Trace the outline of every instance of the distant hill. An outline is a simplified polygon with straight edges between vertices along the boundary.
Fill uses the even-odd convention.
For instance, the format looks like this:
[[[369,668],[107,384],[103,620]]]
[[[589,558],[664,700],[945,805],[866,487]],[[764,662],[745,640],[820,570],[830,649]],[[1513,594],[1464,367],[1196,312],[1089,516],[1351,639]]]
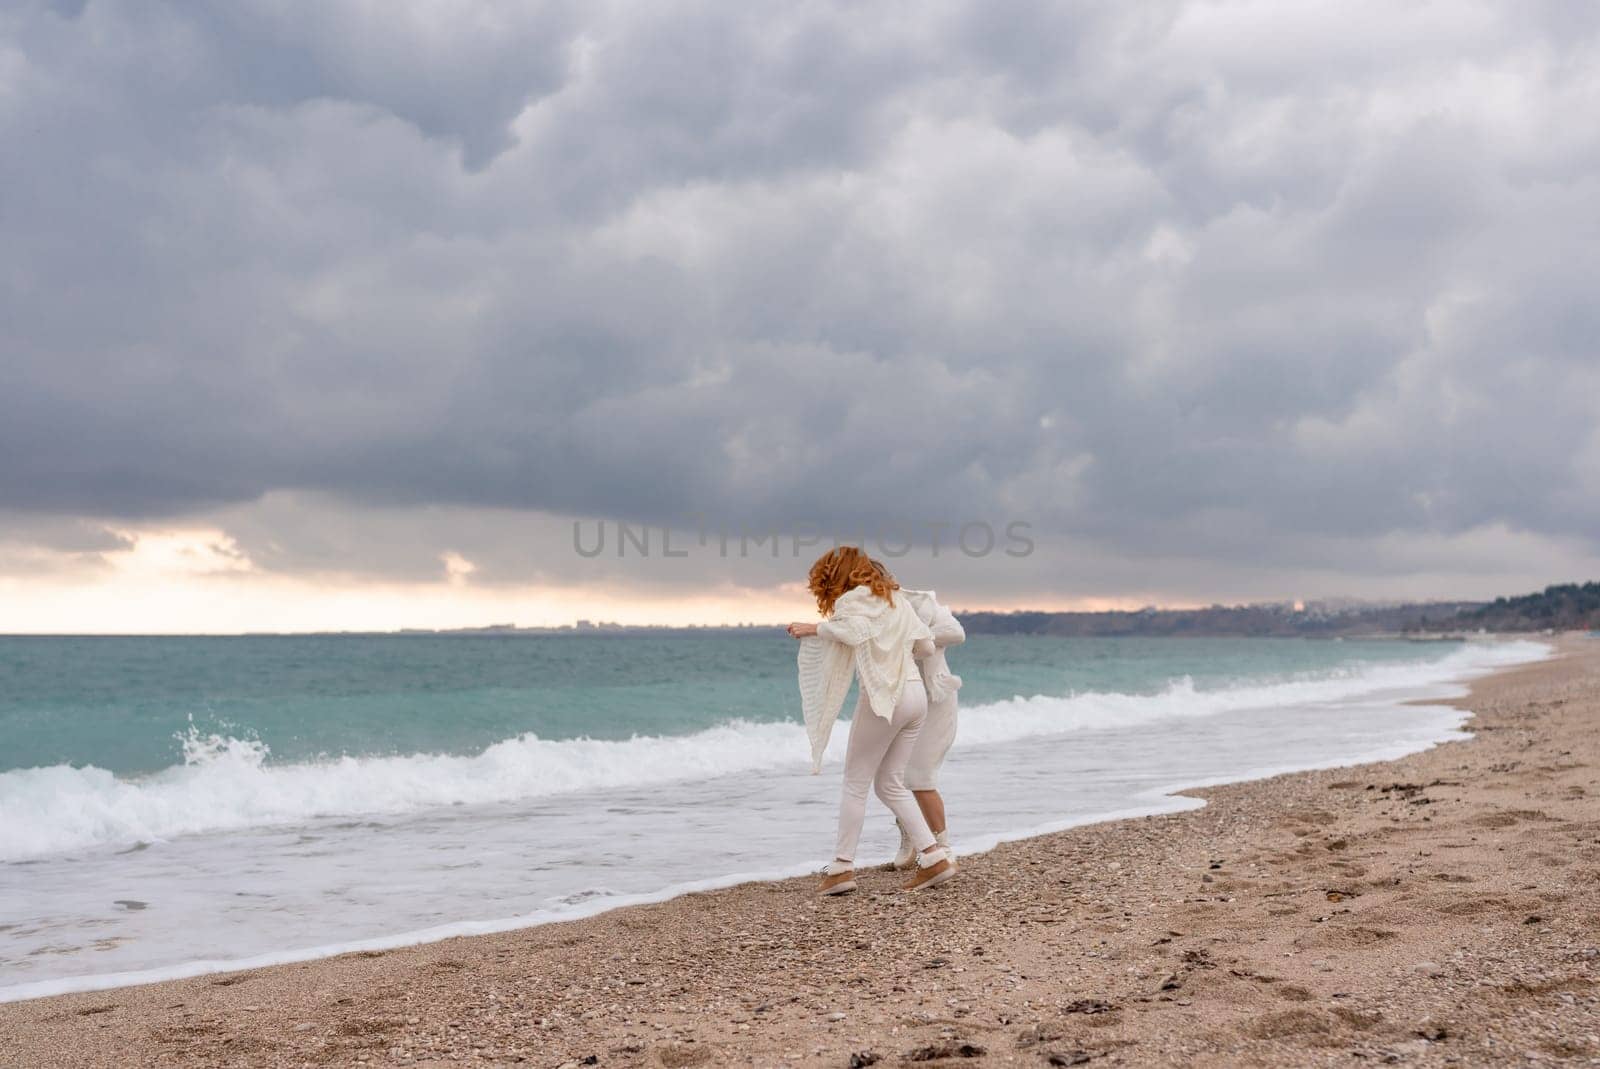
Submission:
[[[1462,614],[1462,618],[1474,628],[1481,627],[1496,631],[1600,629],[1600,582],[1547,586],[1542,592],[1511,598],[1502,597]]]
[[[1600,582],[1547,587],[1543,592],[1491,602],[1458,601],[1379,606],[1311,603],[1299,608],[1289,604],[1222,606],[1188,610],[1150,608],[1129,612],[966,612],[958,614],[968,632],[983,634],[1035,634],[1065,636],[1326,637],[1383,634],[1430,635],[1479,631],[1528,631],[1600,628]]]
[[[958,612],[966,631],[983,634],[1034,634],[1064,636],[1223,637],[1327,637],[1381,633],[1387,634],[1448,631],[1462,628],[1460,614],[1483,604],[1476,602],[1453,602],[1320,612],[1275,605],[1214,606],[1196,610],[1148,609],[1130,612]]]

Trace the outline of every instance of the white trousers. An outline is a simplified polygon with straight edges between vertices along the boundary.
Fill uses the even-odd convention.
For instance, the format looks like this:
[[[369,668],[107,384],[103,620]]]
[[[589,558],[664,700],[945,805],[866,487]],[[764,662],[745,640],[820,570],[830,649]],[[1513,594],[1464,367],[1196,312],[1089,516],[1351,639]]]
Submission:
[[[859,700],[853,715],[846,754],[835,858],[853,862],[864,822],[868,789],[874,788],[878,797],[909,831],[918,850],[928,846],[935,840],[904,780],[905,769],[927,715],[927,694],[918,674],[910,674],[892,718],[887,720],[873,713],[864,694]]]
[[[926,720],[914,746],[905,774],[905,784],[913,791],[938,790],[938,773],[956,737],[958,692],[952,691],[943,699],[929,702]]]

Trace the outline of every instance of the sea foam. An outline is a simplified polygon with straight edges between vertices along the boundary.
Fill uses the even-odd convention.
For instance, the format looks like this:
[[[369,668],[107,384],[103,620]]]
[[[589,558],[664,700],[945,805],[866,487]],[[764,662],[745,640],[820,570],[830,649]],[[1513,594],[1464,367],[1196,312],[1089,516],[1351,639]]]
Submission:
[[[99,767],[52,766],[0,773],[0,862],[108,848],[204,833],[300,824],[333,817],[399,815],[450,806],[506,803],[560,794],[709,778],[770,769],[799,770],[807,765],[804,732],[797,723],[736,721],[684,736],[638,736],[627,740],[542,739],[530,733],[502,740],[473,755],[422,754],[334,758],[294,764],[275,764],[263,742],[189,730],[183,740],[183,763],[149,776],[123,779]],[[961,710],[960,745],[978,745],[1249,709],[1311,706],[1364,694],[1470,677],[1496,667],[1541,658],[1548,648],[1536,642],[1469,643],[1441,659],[1362,666],[1347,670],[1204,689],[1181,677],[1153,694],[1089,692],[1062,697],[1022,697]],[[847,730],[841,726],[829,746],[829,761],[841,759]]]

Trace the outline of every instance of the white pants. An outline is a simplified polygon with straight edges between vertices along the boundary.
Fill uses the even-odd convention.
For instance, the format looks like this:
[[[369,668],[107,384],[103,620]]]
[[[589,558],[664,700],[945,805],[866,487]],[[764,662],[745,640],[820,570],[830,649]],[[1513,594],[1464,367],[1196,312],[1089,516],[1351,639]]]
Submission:
[[[933,843],[934,838],[904,780],[904,771],[927,715],[927,695],[918,674],[911,673],[890,721],[873,713],[864,695],[859,699],[853,715],[846,754],[835,858],[853,862],[864,822],[868,789],[875,788],[877,795],[907,829],[919,850]]]
[[[926,791],[937,790],[938,772],[954,742],[956,734],[958,692],[951,692],[943,699],[929,702],[926,720],[917,738],[905,772],[905,784],[913,791]]]

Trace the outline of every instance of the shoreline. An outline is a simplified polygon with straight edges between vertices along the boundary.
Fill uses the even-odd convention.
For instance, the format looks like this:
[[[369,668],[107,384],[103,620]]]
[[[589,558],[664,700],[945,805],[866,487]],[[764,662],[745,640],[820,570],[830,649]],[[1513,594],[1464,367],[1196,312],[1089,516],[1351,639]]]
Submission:
[[[1544,944],[1560,932],[1578,955],[1533,957],[1569,971],[1556,985],[1518,973],[1521,994],[1491,985],[1499,1000],[1556,1004],[1562,1024],[1526,1040],[1542,1057],[1599,1057],[1600,910],[1553,886],[1574,875],[1593,897],[1600,844],[1592,726],[1600,721],[1600,642],[1558,636],[1555,657],[1475,679],[1467,698],[1421,701],[1476,710],[1470,737],[1396,759],[1182,790],[1206,805],[1129,819],[1105,818],[1009,843],[963,861],[963,877],[944,890],[910,898],[892,892],[895,876],[864,871],[862,892],[823,904],[810,897],[810,879],[749,883],[487,935],[0,1005],[0,1064],[451,1064],[454,1056],[498,1064],[558,1065],[595,1056],[597,1065],[841,1064],[869,1049],[885,1061],[982,1047],[981,1064],[1048,1064],[1047,1055],[1136,1064],[1350,1064],[1351,1049],[1420,1064],[1494,1063],[1496,1028],[1512,1015],[1434,1013],[1433,1024],[1388,1024],[1397,994],[1425,1003],[1416,988],[1441,987],[1453,998],[1485,988],[1459,984],[1439,928],[1467,955],[1480,929]],[[1495,856],[1528,834],[1543,883],[1519,887],[1520,869]],[[1398,840],[1444,834],[1465,839],[1410,856]],[[1417,878],[1422,869],[1471,855],[1477,869]],[[1485,807],[1470,832],[1435,817]],[[1552,751],[1548,763],[1520,773],[1523,756],[1538,747]],[[1490,799],[1538,793],[1540,809]],[[1440,910],[1418,909],[1415,899],[1441,898]]]
[[[659,904],[686,895],[722,890],[750,883],[773,883],[811,875],[817,865],[804,861],[770,869],[733,871],[698,880],[678,881],[655,889],[595,898],[581,906],[541,910],[506,916],[450,921],[440,924],[230,958],[197,958],[149,968],[46,979],[0,987],[0,1005],[68,994],[113,991],[121,988],[326,960],[344,955],[395,950],[459,938],[471,938],[588,919],[616,910]],[[1134,804],[1016,826],[963,839],[957,845],[969,854],[987,853],[995,847],[1096,824],[1181,813],[1206,804],[1195,792],[1208,788],[1245,783],[1279,776],[1392,760],[1436,746],[1454,737],[1459,723],[1434,739],[1395,740],[1361,753],[1245,768],[1210,777],[1177,779],[1151,787],[1127,799]],[[1506,665],[1476,665],[1448,678],[1407,685],[1402,693],[1388,697],[1395,709],[1407,704],[1442,709],[1449,700],[1467,695],[1473,680],[1505,669]],[[1524,635],[1493,638],[1487,646],[1531,642]],[[1540,661],[1553,655],[1555,646],[1544,640]],[[1517,661],[1512,667],[1538,661]]]

